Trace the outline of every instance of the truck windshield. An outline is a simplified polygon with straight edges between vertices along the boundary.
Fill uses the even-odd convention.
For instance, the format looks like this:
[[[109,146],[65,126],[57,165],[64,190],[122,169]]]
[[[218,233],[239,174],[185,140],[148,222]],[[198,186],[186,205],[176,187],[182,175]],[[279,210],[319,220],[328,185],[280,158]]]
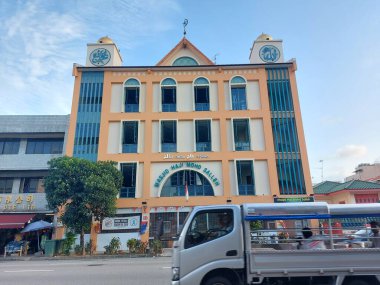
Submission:
[[[221,237],[226,235],[233,230],[233,213],[232,209],[221,209],[219,210],[209,210],[201,211],[197,213],[191,222],[189,228],[187,229],[185,243],[185,248],[189,248]]]

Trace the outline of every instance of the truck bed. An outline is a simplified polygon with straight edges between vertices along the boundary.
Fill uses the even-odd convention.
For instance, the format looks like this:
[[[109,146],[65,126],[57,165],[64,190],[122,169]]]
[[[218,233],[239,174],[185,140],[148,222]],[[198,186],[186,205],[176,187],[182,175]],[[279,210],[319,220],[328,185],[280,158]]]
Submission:
[[[283,277],[289,274],[293,276],[317,276],[343,274],[349,273],[354,275],[359,273],[380,275],[380,249],[370,248],[337,249],[311,250],[279,250],[264,248],[259,249],[252,249],[249,255],[249,274],[253,277]]]

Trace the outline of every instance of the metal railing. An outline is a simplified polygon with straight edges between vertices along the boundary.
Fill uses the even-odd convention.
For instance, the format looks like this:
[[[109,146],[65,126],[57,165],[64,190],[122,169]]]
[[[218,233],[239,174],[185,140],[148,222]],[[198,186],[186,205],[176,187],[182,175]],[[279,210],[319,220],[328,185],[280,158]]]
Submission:
[[[175,143],[162,143],[161,146],[161,151],[164,152],[176,152],[177,150],[177,144]]]
[[[122,198],[135,198],[135,194],[136,188],[134,187],[122,187],[120,191],[120,193],[119,197]]]
[[[249,141],[247,142],[235,142],[235,150],[238,151],[249,151],[250,149],[250,143]]]
[[[211,142],[197,142],[196,145],[196,151],[199,152],[211,151]]]
[[[169,104],[162,104],[162,112],[176,112],[176,104],[171,103]]]
[[[195,111],[209,111],[210,109],[210,104],[208,103],[195,103]]]
[[[123,144],[122,147],[122,153],[137,153],[137,148],[138,148],[137,144]]]
[[[316,249],[320,250],[325,249],[340,249],[371,248],[376,247],[376,243],[380,243],[380,236],[374,236],[370,228],[357,227],[353,228],[335,228],[337,227],[319,228],[309,228],[313,235],[309,237],[303,235],[303,229],[297,228],[258,229],[251,230],[250,234],[251,238],[251,250],[261,250],[265,249],[270,250],[304,250]],[[363,234],[357,234],[359,230]]]
[[[139,104],[125,104],[125,112],[139,112]]]

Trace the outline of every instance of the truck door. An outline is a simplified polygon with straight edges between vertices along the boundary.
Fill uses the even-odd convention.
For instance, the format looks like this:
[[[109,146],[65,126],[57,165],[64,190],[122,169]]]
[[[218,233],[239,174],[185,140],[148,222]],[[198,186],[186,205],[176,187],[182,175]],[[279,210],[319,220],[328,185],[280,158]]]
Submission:
[[[180,275],[184,276],[191,272],[203,267],[216,267],[231,266],[231,261],[242,258],[242,250],[241,227],[239,227],[239,221],[237,217],[234,213],[234,209],[219,209],[201,210],[195,214],[187,229],[185,237],[183,251],[181,252],[180,267],[182,271]]]

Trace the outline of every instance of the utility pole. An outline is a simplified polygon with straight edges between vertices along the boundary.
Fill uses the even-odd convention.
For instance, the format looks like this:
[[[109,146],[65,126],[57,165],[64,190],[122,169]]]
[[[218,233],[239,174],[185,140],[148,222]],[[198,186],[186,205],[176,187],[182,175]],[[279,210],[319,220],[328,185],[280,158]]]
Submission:
[[[324,163],[323,165],[324,161],[325,160],[321,160],[319,161],[321,164],[321,182],[325,181],[324,180],[324,176],[323,173]]]

